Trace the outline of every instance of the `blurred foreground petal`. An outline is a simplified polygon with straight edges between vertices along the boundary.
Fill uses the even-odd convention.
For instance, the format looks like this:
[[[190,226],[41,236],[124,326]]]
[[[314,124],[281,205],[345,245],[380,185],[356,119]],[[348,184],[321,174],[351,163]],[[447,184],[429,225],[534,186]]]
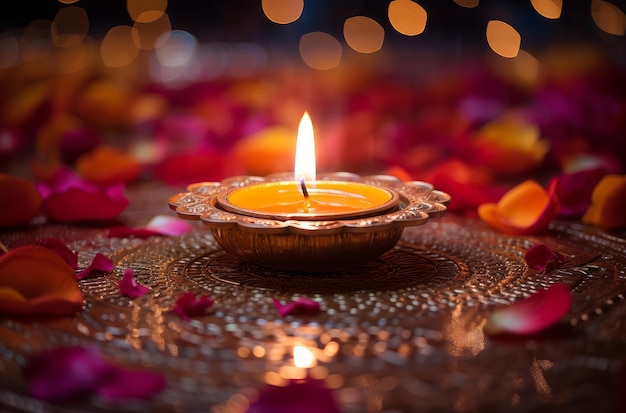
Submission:
[[[531,335],[543,331],[561,320],[570,310],[572,298],[568,286],[562,283],[555,283],[547,289],[541,290],[526,298],[504,307],[497,308],[490,314],[484,327],[485,333],[492,335],[506,333],[521,335]]]

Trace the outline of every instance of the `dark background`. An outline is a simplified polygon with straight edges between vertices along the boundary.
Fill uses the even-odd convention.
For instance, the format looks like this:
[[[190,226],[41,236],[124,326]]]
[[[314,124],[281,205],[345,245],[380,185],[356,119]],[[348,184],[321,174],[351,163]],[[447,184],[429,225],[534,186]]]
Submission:
[[[385,44],[400,47],[417,48],[435,45],[456,48],[470,48],[477,45],[484,46],[485,26],[490,19],[497,19],[505,21],[517,29],[522,36],[522,47],[530,51],[553,42],[593,42],[606,48],[624,62],[626,38],[605,34],[594,23],[591,16],[591,0],[564,0],[563,11],[560,19],[552,20],[542,17],[533,9],[530,0],[507,1],[491,0],[481,0],[477,8],[469,9],[458,5],[451,0],[418,0],[419,4],[428,11],[428,19],[425,32],[415,37],[402,36],[393,29],[387,18],[388,0],[305,0],[304,12],[299,20],[289,25],[274,24],[264,16],[261,6],[261,0],[169,0],[167,9],[173,29],[185,30],[195,35],[200,41],[237,42],[253,42],[264,44],[291,46],[298,42],[300,35],[313,31],[325,31],[341,39],[344,20],[352,16],[363,15],[373,18],[385,28]],[[55,0],[17,0],[3,4],[3,10],[0,16],[0,31],[19,29],[35,19],[53,19],[58,10],[67,6]],[[89,33],[96,38],[103,36],[110,27],[123,24],[132,25],[132,21],[126,12],[126,0],[81,0],[71,5],[84,8],[89,16],[90,26]],[[613,4],[626,11],[624,0],[609,0]]]

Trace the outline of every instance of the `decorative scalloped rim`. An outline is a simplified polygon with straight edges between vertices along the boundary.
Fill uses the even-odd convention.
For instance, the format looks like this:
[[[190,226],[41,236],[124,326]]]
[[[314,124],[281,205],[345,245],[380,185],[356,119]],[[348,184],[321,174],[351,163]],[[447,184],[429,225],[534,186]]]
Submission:
[[[399,210],[365,218],[320,221],[280,220],[254,217],[225,211],[216,206],[216,198],[218,194],[239,187],[266,182],[292,180],[294,175],[287,173],[275,174],[264,177],[252,176],[241,176],[231,177],[219,182],[202,182],[187,186],[189,192],[177,194],[169,198],[169,206],[183,219],[200,220],[206,225],[212,228],[238,227],[243,230],[267,233],[282,233],[321,234],[341,232],[370,232],[374,229],[383,230],[387,228],[415,226],[423,225],[431,218],[441,217],[447,210],[451,198],[448,194],[434,189],[432,184],[420,181],[403,182],[393,176],[385,175],[372,175],[363,177],[347,172],[333,173],[321,174],[317,179],[324,180],[347,181],[358,182],[381,186],[398,193],[400,197]]]

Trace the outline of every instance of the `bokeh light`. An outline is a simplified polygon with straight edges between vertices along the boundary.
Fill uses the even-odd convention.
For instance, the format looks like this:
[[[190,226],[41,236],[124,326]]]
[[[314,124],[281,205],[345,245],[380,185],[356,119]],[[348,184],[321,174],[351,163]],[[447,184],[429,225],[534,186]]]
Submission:
[[[66,47],[58,50],[56,56],[56,70],[58,73],[69,74],[74,74],[82,71],[90,67],[93,63],[96,52],[94,41],[91,37],[87,36],[80,44],[70,47]]]
[[[168,0],[127,0],[126,6],[129,15],[134,22],[145,23],[149,23],[158,20],[163,16],[167,8]]]
[[[299,19],[302,14],[304,6],[304,0],[262,0],[262,8],[265,15],[270,21],[280,24],[289,24]]]
[[[27,60],[33,60],[41,58],[47,54],[52,49],[51,28],[51,21],[42,19],[32,21],[25,29],[20,40],[20,49],[22,57]]]
[[[342,47],[338,40],[331,35],[323,32],[314,32],[303,35],[300,39],[299,46],[300,56],[307,65],[318,70],[328,70],[337,67],[341,61],[342,51]]]
[[[489,45],[493,51],[503,57],[512,58],[517,56],[521,45],[521,36],[511,25],[499,20],[492,20],[488,22],[486,29],[486,36]]]
[[[15,36],[8,34],[0,35],[0,69],[4,69],[8,68],[13,67],[18,63],[20,55],[19,45],[18,40]]]
[[[68,6],[59,10],[52,23],[51,28],[51,34],[54,44],[58,47],[71,47],[81,43],[87,34],[89,27],[89,22],[86,11],[83,8],[75,6]]]
[[[343,30],[344,37],[348,45],[357,52],[366,53],[372,53],[381,49],[384,41],[384,30],[382,26],[374,20],[368,17],[362,16],[357,16],[346,19]]]
[[[463,7],[470,8],[474,8],[478,6],[479,2],[479,0],[453,0],[455,3]]]
[[[591,7],[591,12],[593,20],[600,29],[609,34],[619,36],[623,36],[626,32],[626,16],[623,11],[614,5],[606,1],[600,0],[592,0]]]
[[[427,19],[427,12],[422,6],[410,0],[394,0],[389,3],[388,12],[388,17],[391,24],[395,30],[404,35],[409,36],[413,36],[421,34],[425,30]]]
[[[133,26],[132,37],[135,44],[139,49],[146,50],[153,50],[160,46],[167,38],[166,34],[171,31],[171,25],[169,17],[167,14],[163,14],[158,19],[148,22],[136,21]]]
[[[100,55],[105,66],[115,68],[123,67],[130,64],[137,58],[139,51],[133,40],[133,28],[125,25],[119,25],[111,28],[104,37],[100,46]]]
[[[562,0],[531,0],[532,5],[537,12],[542,16],[549,19],[557,19],[560,17],[562,10]]]
[[[80,0],[58,0],[60,3],[65,4],[72,4],[77,2]]]

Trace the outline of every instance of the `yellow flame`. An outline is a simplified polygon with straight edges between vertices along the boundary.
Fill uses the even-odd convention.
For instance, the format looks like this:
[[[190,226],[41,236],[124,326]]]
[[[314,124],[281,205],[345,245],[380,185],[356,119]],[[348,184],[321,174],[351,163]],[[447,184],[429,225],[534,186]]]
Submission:
[[[294,363],[295,367],[300,368],[311,368],[317,364],[317,359],[314,353],[306,347],[301,345],[295,345],[293,349]]]
[[[299,181],[301,178],[305,178],[305,182],[314,182],[316,179],[316,167],[315,146],[314,133],[311,119],[307,111],[303,115],[298,128],[295,159],[294,174],[295,181]]]

